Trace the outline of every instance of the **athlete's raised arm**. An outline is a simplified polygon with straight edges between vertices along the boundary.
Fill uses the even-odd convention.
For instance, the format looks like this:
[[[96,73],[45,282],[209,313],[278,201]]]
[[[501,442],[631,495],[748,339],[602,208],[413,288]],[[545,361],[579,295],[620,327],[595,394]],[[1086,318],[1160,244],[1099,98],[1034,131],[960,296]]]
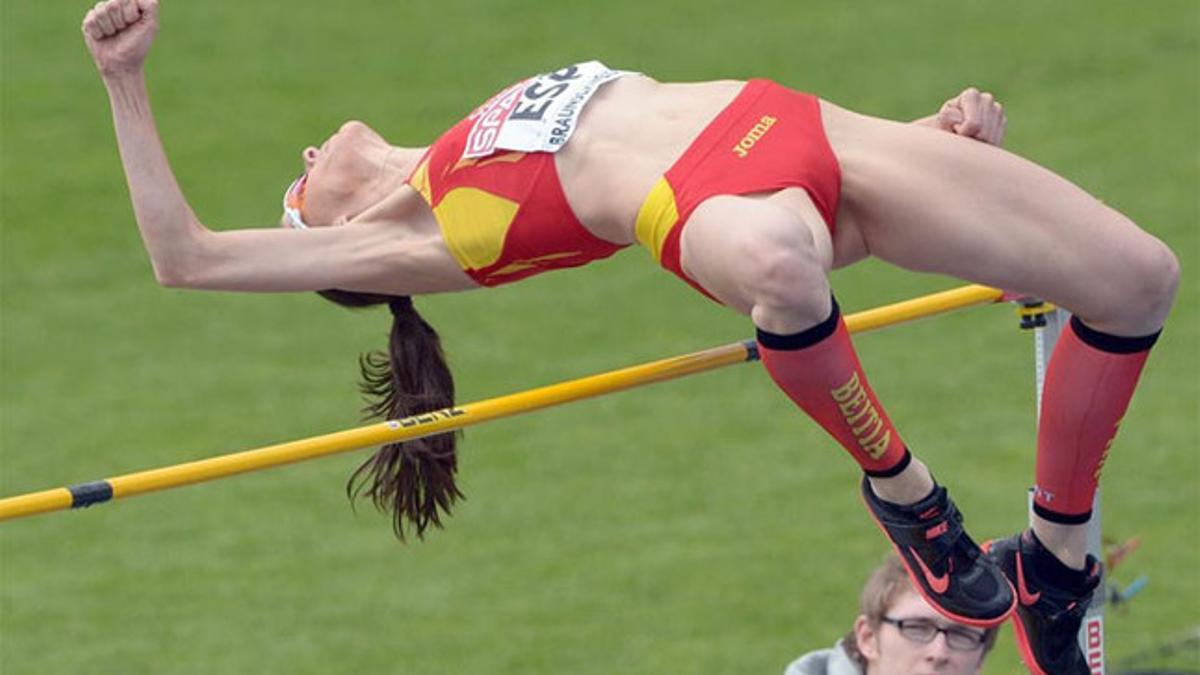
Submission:
[[[109,94],[117,139],[138,226],[159,282],[166,286],[246,291],[308,291],[332,288],[399,294],[456,290],[422,269],[425,243],[391,224],[357,223],[348,227],[315,228],[301,231],[269,228],[220,232],[205,227],[193,212],[174,178],[157,131],[148,96],[143,65],[159,26],[158,0],[110,0],[100,3],[87,13],[82,25],[84,37]]]

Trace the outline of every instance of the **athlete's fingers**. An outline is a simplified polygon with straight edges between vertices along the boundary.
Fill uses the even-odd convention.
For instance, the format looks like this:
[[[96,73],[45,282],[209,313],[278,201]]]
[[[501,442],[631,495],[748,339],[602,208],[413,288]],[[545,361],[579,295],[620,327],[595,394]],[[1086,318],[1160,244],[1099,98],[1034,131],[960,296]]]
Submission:
[[[156,17],[158,12],[159,4],[158,0],[136,0],[136,2],[142,15],[144,16],[148,15],[152,19]]]
[[[975,136],[979,140],[990,143],[994,136],[998,120],[997,104],[993,95],[989,92],[985,92],[980,95],[980,111],[981,127],[980,132]]]
[[[112,23],[111,19],[108,15],[106,10],[105,3],[99,1],[92,9],[95,21],[101,32],[102,36],[106,37],[114,34],[116,30]]]
[[[83,22],[83,30],[92,40],[100,40],[103,36],[103,32],[97,21],[94,10],[89,10]]]
[[[1006,131],[1007,123],[1007,118],[1002,109],[1000,110],[1000,120],[995,139],[993,143],[994,145],[998,146],[1002,145]]]
[[[972,87],[961,93],[958,100],[964,115],[963,121],[955,128],[955,132],[963,136],[974,137],[981,130],[980,107],[980,92]]]
[[[955,99],[946,102],[939,111],[937,117],[937,121],[938,127],[947,131],[953,131],[956,125],[963,121],[963,114],[961,109],[957,104]]]
[[[974,137],[983,142],[988,142],[991,134],[994,130],[995,122],[995,118],[991,95],[985,92],[980,95],[980,103],[979,112],[980,128]]]
[[[105,7],[105,12],[117,31],[123,30],[127,24],[125,20],[121,5],[119,0],[110,0]]]
[[[136,0],[121,0],[121,9],[127,25],[136,22],[140,17],[140,12]]]
[[[993,100],[989,108],[988,115],[988,123],[984,139],[987,142],[994,145],[998,145],[1003,133],[1004,117],[1002,105]]]

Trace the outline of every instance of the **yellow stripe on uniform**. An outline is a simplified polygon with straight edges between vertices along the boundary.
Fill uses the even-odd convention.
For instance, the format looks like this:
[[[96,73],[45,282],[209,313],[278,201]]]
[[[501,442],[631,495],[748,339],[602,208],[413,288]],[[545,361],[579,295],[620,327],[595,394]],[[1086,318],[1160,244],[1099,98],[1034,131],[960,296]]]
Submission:
[[[660,263],[663,243],[678,219],[678,214],[674,192],[664,176],[653,187],[640,208],[636,222],[636,240],[650,251],[655,261]]]

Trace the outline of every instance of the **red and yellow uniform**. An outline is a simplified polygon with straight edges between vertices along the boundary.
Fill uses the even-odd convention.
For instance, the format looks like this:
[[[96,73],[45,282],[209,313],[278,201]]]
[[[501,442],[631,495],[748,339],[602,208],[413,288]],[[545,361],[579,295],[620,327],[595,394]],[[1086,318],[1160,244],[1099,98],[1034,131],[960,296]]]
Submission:
[[[582,225],[570,208],[560,183],[552,151],[513,151],[499,147],[484,154],[474,151],[491,115],[503,126],[506,115],[524,112],[518,99],[524,82],[502,92],[436,140],[408,180],[432,208],[450,252],[465,272],[483,286],[493,286],[518,280],[548,270],[579,266],[612,255],[624,246],[596,237]],[[640,209],[636,223],[637,238],[660,263],[706,295],[713,297],[683,272],[679,257],[679,239],[687,220],[698,204],[714,195],[765,192],[798,186],[807,190],[832,232],[840,187],[840,170],[823,132],[818,99],[765,80],[751,80],[725,109],[703,130],[651,191]],[[580,78],[574,66],[552,74],[523,90],[526,105],[557,78]]]

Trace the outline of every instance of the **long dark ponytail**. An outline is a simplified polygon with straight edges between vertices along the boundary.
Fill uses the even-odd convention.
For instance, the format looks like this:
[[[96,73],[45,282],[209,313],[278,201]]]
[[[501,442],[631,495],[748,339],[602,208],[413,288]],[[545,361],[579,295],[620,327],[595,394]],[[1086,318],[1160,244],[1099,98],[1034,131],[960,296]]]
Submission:
[[[368,402],[363,409],[365,418],[396,419],[449,407],[454,404],[454,384],[436,332],[417,312],[410,297],[332,290],[318,291],[322,297],[343,307],[360,308],[387,304],[393,317],[387,353],[377,350],[360,355],[359,360],[362,380],[360,390]],[[457,433],[450,432],[424,438],[385,445],[355,470],[345,488],[352,502],[363,496],[369,498],[379,510],[392,512],[394,532],[402,541],[412,529],[420,539],[430,526],[442,527],[441,515],[448,515],[456,501],[464,497],[455,483]]]

